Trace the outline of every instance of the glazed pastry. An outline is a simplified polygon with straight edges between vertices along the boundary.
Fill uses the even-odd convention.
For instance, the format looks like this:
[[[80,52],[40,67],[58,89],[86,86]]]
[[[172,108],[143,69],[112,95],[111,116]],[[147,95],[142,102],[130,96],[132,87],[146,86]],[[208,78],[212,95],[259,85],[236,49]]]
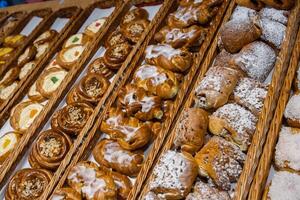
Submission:
[[[8,36],[4,38],[3,45],[6,47],[17,48],[22,45],[23,45],[25,41],[28,38],[25,36],[20,34],[18,35],[14,35]]]
[[[14,49],[9,47],[4,47],[0,48],[0,60],[2,61],[6,61],[10,60],[12,56],[14,53]]]
[[[127,150],[135,150],[145,146],[150,141],[151,137],[151,131],[148,125],[140,121],[136,118],[132,117],[125,117],[125,113],[123,113],[120,109],[116,108],[110,108],[109,112],[106,116],[102,122],[100,127],[101,131],[107,134],[112,138],[117,140],[120,143],[121,147]]]
[[[46,100],[47,99],[43,97],[37,90],[36,86],[36,82],[34,82],[34,83],[30,88],[27,95],[28,95],[28,98],[32,101],[42,102]]]
[[[61,50],[58,54],[56,58],[57,63],[62,67],[68,70],[72,69],[77,62],[78,62],[82,55],[85,49],[85,46],[79,45],[74,45],[67,48]]]
[[[141,87],[155,95],[159,96],[163,99],[171,99],[177,95],[179,88],[179,84],[176,77],[174,73],[170,71],[164,69],[153,65],[149,65],[145,64],[145,65],[140,66],[135,72],[133,76],[133,82],[139,87]]]
[[[257,17],[258,13],[254,10],[250,8],[238,5],[237,5],[232,14],[230,19],[233,20],[249,20]]]
[[[118,30],[115,30],[115,31],[111,33],[108,37],[105,42],[105,47],[108,48],[109,48],[116,45],[120,44],[125,43],[127,42],[127,38]]]
[[[191,67],[192,63],[192,57],[190,53],[187,50],[183,49],[175,49],[169,45],[167,44],[160,44],[156,45],[150,45],[146,48],[145,53],[145,60],[148,64],[153,65],[155,65],[174,72],[182,73],[186,71]]]
[[[136,176],[139,172],[144,159],[144,158],[143,154],[139,153],[134,153],[127,150],[123,149],[117,141],[112,140],[108,139],[103,139],[105,140],[100,141],[95,147],[93,151],[93,155],[96,161],[102,166],[102,165],[108,168],[111,168],[116,171],[122,174],[124,174],[128,176]]]
[[[139,7],[135,8],[126,13],[122,20],[121,21],[121,26],[122,28],[125,24],[126,25],[131,22],[141,19],[147,19],[149,16],[148,12],[145,9],[141,8],[137,8]]]
[[[125,25],[121,28],[121,31],[126,38],[133,43],[137,43],[141,37],[144,31],[148,26],[150,22],[148,22],[150,21],[145,19],[141,19],[139,20],[135,20]]]
[[[289,126],[293,127],[300,128],[300,108],[299,110],[300,103],[299,105],[300,98],[300,94],[297,93],[292,96],[291,97],[288,102],[285,109],[284,116],[286,119]]]
[[[83,46],[87,45],[90,41],[90,37],[83,33],[77,33],[79,34],[75,34],[71,36],[67,39],[63,45],[64,50],[66,48],[67,48],[78,45],[82,45]]]
[[[139,119],[144,121],[148,121],[154,119],[162,119],[163,115],[162,107],[162,103],[160,97],[156,96],[154,96],[148,93],[142,88],[140,88],[135,85],[131,84],[127,84],[125,87],[121,88],[121,89],[118,95],[118,105],[123,109],[124,109],[129,116],[133,116]]]
[[[108,67],[107,66],[104,61],[104,59],[105,58],[101,57],[96,59],[88,66],[88,73],[95,73],[99,74],[103,76],[107,79],[109,79],[113,77],[114,76],[114,72]]]
[[[143,197],[142,196],[142,200],[160,200],[162,199],[158,197],[154,192],[150,191]]]
[[[200,151],[196,154],[195,158],[199,168],[199,175],[204,177],[211,178],[218,188],[228,191],[231,189],[231,184],[237,181],[242,171],[242,166],[246,158],[246,154],[245,154],[235,145],[231,143],[220,137],[215,136],[210,139]]]
[[[49,170],[55,170],[57,169],[67,153],[68,153],[70,147],[72,143],[71,139],[65,134],[56,132],[50,129],[39,134],[39,135],[32,148],[28,159],[31,166],[31,167],[36,168],[41,168]]]
[[[18,171],[15,174],[10,181],[7,188],[5,195],[5,199],[8,200],[22,199],[23,200],[31,200],[33,199],[40,200],[40,198],[43,193],[47,188],[49,184],[52,177],[51,173],[45,170],[41,169],[34,169],[26,168]]]
[[[281,1],[273,0],[259,0],[268,6],[278,9],[284,10],[288,10],[292,8],[295,5],[295,1],[293,0],[279,0]]]
[[[30,47],[27,47],[23,54],[18,57],[18,61],[17,62],[18,66],[22,66],[27,63],[34,59],[37,52],[37,51],[36,47],[32,46],[28,46]]]
[[[217,108],[222,106],[227,103],[229,98],[235,87],[240,77],[240,73],[236,70],[231,68],[223,67],[214,67],[209,69],[205,76],[198,85],[195,90],[194,102],[196,107],[207,109]]]
[[[13,82],[11,85],[6,86],[0,85],[0,102],[3,101],[7,100],[15,90],[18,86],[18,81]]]
[[[71,188],[67,187],[63,187],[65,188],[61,188],[57,190],[56,190],[52,196],[51,200],[82,200],[80,193],[79,193],[75,190]]]
[[[182,152],[187,152],[193,155],[195,153],[203,146],[206,133],[207,133],[208,121],[208,113],[205,111],[199,108],[189,108],[185,110],[184,110],[179,120],[179,124],[177,125],[175,129],[175,133],[176,137],[174,143],[175,147],[180,148]]]
[[[249,111],[239,105],[230,103],[223,106],[216,110],[213,114],[209,116],[209,129],[211,133],[222,136],[235,143],[239,146],[241,150],[246,151],[251,142],[252,136],[254,133],[256,128],[256,124],[259,119]]]
[[[66,76],[68,72],[62,69],[55,68],[51,68],[44,71],[40,77],[38,79],[36,85],[37,90],[43,97],[47,98],[51,98],[52,96],[58,88],[63,81]]]
[[[50,42],[45,42],[45,43],[38,45],[36,45],[37,53],[35,57],[35,59],[39,59],[46,54],[50,47]]]
[[[284,25],[287,25],[289,15],[289,11],[283,10],[279,10],[272,8],[268,7],[264,7],[266,8],[261,9],[259,13],[259,15],[263,18],[267,18],[273,21],[278,22]]]
[[[89,25],[86,27],[84,33],[89,36],[92,37],[93,37],[97,34],[95,33],[98,33],[101,28],[105,23],[107,19],[106,17],[102,18],[101,18],[94,21]]]
[[[15,106],[11,113],[10,122],[11,126],[17,131],[23,133],[28,130],[28,129],[42,110],[44,106],[43,105],[36,102],[30,101],[26,101],[20,103]]]
[[[236,2],[238,5],[243,6],[256,10],[260,10],[264,5],[262,1],[263,0],[237,0]]]
[[[45,69],[48,70],[46,69],[56,68],[61,69],[62,68],[57,62],[55,57],[47,66]]]
[[[21,136],[22,135],[16,132],[9,132],[0,137],[0,164],[2,165],[4,161],[8,158],[10,154],[15,148],[20,140]]]
[[[104,55],[103,60],[107,67],[113,70],[118,70],[126,59],[130,52],[131,52],[132,46],[127,43],[122,43],[111,47],[106,50]]]
[[[19,75],[19,79],[21,80],[27,76],[31,71],[33,69],[36,67],[36,62],[34,61],[30,61],[32,62],[29,62],[25,64],[24,65],[21,69]]]
[[[144,122],[150,127],[152,134],[152,140],[153,140],[159,135],[161,130],[162,130],[162,123],[158,122],[146,121],[148,122]]]
[[[54,113],[51,121],[51,125],[52,129],[58,132],[65,133],[69,135],[75,136],[78,135],[85,125],[89,118],[93,112],[93,110],[88,104],[84,103],[73,103],[66,106]]]
[[[117,199],[126,200],[132,188],[132,184],[129,178],[128,177],[117,172],[112,171],[108,174],[111,175],[114,180],[115,184],[117,188]]]
[[[43,33],[33,42],[35,46],[38,46],[47,42],[51,42],[54,38],[55,37],[59,34],[58,33],[56,30],[48,30]]]
[[[168,150],[161,156],[158,162],[155,166],[151,177],[150,178],[149,189],[161,197],[165,199],[181,199],[187,196],[190,191],[195,180],[197,176],[197,165],[195,160],[190,154],[186,153],[178,153],[172,150]]]
[[[18,77],[20,70],[18,67],[12,67],[12,68],[8,70],[0,81],[0,85],[4,86],[8,86],[12,84]]]

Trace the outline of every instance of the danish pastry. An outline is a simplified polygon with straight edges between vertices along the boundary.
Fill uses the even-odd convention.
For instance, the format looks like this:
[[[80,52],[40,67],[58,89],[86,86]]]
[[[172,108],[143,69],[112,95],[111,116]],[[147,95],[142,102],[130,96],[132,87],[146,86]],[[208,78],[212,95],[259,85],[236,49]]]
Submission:
[[[36,86],[36,82],[34,82],[34,83],[30,88],[27,95],[28,95],[28,97],[31,101],[42,102],[46,100],[47,99],[43,97],[37,90]]]
[[[141,87],[155,95],[159,96],[163,99],[171,99],[177,95],[179,88],[179,84],[175,75],[173,72],[163,69],[163,68],[152,65],[148,65],[146,64],[139,67],[138,68],[135,72],[133,76],[133,82],[139,87]]]
[[[3,45],[6,47],[17,48],[22,45],[23,45],[25,41],[27,38],[26,36],[19,34],[18,35],[14,35],[8,36],[4,38]]]
[[[237,0],[236,3],[241,6],[243,6],[256,10],[260,10],[264,5],[261,0]]]
[[[263,18],[267,18],[273,21],[278,22],[284,25],[287,25],[289,15],[289,11],[283,10],[279,10],[272,8],[268,7],[264,7],[266,8],[261,9],[259,13],[259,15]]]
[[[148,21],[150,20],[142,19],[138,19],[140,20],[135,20],[125,25],[121,28],[121,31],[127,39],[133,43],[137,43],[141,37],[143,33],[148,26],[150,22]]]
[[[127,43],[122,43],[111,47],[106,50],[103,59],[104,63],[108,66],[107,67],[113,70],[118,70],[126,59],[130,52],[131,52],[132,46]]]
[[[13,94],[18,86],[18,81],[16,81],[11,84],[12,85],[6,86],[0,85],[0,102],[3,101],[7,100],[11,95],[12,94]]]
[[[98,33],[101,28],[105,23],[107,19],[108,18],[105,17],[98,19],[94,21],[89,25],[85,28],[84,33],[87,35],[91,37],[93,37],[97,34],[95,33]]]
[[[45,43],[38,45],[36,45],[37,53],[35,57],[35,59],[39,59],[45,55],[49,49],[50,47],[50,42],[45,42]]]
[[[4,47],[0,48],[0,60],[2,61],[6,61],[10,60],[12,56],[14,53],[14,49],[9,47]]]
[[[58,54],[56,58],[57,63],[62,67],[68,70],[72,69],[77,62],[78,62],[82,55],[85,49],[85,46],[79,45],[74,45],[67,48],[61,50]]]
[[[271,7],[282,10],[288,10],[292,8],[295,4],[295,1],[293,0],[259,0],[263,3]]]
[[[247,156],[235,145],[229,142],[222,138],[215,136],[209,140],[203,148],[196,154],[195,159],[198,165],[199,169],[199,175],[204,177],[211,178],[218,188],[227,191],[231,190],[231,183],[236,182],[238,179],[242,171],[242,166]]]
[[[190,53],[186,50],[184,49],[175,49],[169,45],[167,44],[160,44],[156,45],[151,45],[146,48],[145,55],[145,61],[149,64],[158,66],[171,71],[176,72],[182,73],[186,71],[191,67],[192,61],[192,57]]]
[[[18,57],[18,61],[17,62],[18,66],[22,66],[27,63],[34,59],[37,52],[37,50],[35,46],[30,46],[28,47],[27,47],[23,54]]]
[[[207,133],[208,121],[208,113],[205,111],[199,108],[189,108],[183,111],[183,115],[181,116],[179,121],[180,121],[179,125],[175,127],[175,133],[176,137],[174,143],[175,147],[180,147],[181,151],[187,152],[191,154],[195,153],[203,146],[206,133]]]
[[[104,61],[104,59],[105,58],[101,57],[96,59],[88,66],[88,73],[95,73],[99,74],[103,76],[107,79],[109,79],[113,77],[114,76],[114,72],[108,67],[107,66]]]
[[[38,46],[47,42],[51,42],[54,38],[55,37],[59,34],[58,33],[56,30],[48,30],[43,33],[33,42],[35,46]]]
[[[67,48],[78,45],[82,45],[83,46],[87,45],[90,41],[91,40],[90,37],[83,33],[77,33],[79,34],[75,34],[71,36],[67,39],[63,45],[64,50],[66,48]]]
[[[117,172],[112,171],[108,174],[111,175],[114,180],[115,184],[117,188],[117,199],[126,200],[132,188],[132,184],[129,178],[128,177]]]
[[[45,69],[48,70],[46,69],[56,68],[61,69],[62,68],[57,62],[55,57],[47,66]]]
[[[127,38],[124,36],[120,30],[116,30],[110,34],[105,42],[105,47],[108,48],[109,48],[116,45],[120,44],[125,43],[127,42]]]
[[[24,64],[19,73],[19,79],[21,80],[27,76],[31,71],[33,69],[36,67],[36,62],[34,61],[30,61],[32,62],[29,62],[25,64]]]
[[[126,13],[125,15],[121,21],[121,26],[122,28],[125,24],[126,25],[131,22],[134,21],[141,19],[147,19],[149,16],[148,12],[145,9],[141,8],[136,8],[134,9],[133,9]]]
[[[230,104],[225,105],[222,107],[216,110],[213,114],[209,116],[209,129],[211,133],[222,136],[235,143],[239,146],[241,150],[246,151],[251,142],[252,136],[255,131],[257,121],[257,117],[249,111],[242,107],[236,104]]]
[[[82,200],[82,198],[80,194],[81,193],[79,193],[73,189],[68,187],[63,187],[65,188],[61,188],[57,190],[56,190],[52,196],[51,200],[61,200],[59,199],[64,200]]]
[[[9,157],[10,153],[14,150],[18,143],[22,135],[16,132],[9,132],[0,137],[0,164],[2,165],[3,162]]]
[[[77,85],[75,85],[68,93],[66,99],[67,104],[71,104],[76,102],[89,103],[84,101],[79,97],[79,96],[77,92]]]
[[[288,102],[285,109],[284,116],[286,119],[289,126],[293,127],[300,128],[300,108],[299,110],[300,103],[299,105],[300,98],[300,94],[297,93],[292,96],[291,97]]]
[[[186,197],[192,188],[193,183],[197,176],[197,165],[195,160],[190,154],[186,153],[180,153],[170,150],[168,150],[161,156],[157,164],[154,168],[152,175],[150,179],[149,187],[151,191],[165,199],[181,199]]]
[[[12,68],[8,70],[0,81],[0,85],[7,86],[11,85],[18,77],[20,70],[18,67],[12,67]]]

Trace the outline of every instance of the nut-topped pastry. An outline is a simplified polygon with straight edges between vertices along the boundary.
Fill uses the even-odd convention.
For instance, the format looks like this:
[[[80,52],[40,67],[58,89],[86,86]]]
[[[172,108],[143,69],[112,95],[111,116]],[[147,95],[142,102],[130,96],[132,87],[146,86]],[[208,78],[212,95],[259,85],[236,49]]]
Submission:
[[[97,19],[91,23],[91,24],[86,27],[84,33],[89,36],[92,37],[93,37],[97,34],[95,33],[98,33],[101,28],[105,23],[107,19],[106,17],[102,17],[104,18]]]
[[[85,49],[85,46],[81,45],[74,45],[72,46],[68,46],[70,47],[61,50],[58,54],[56,58],[58,64],[64,68],[68,70],[69,70],[78,62],[82,55]]]
[[[103,55],[104,62],[107,66],[109,68],[113,70],[118,70],[126,59],[130,52],[131,52],[132,46],[128,43],[127,42],[125,43],[118,44],[116,45],[111,47],[106,50],[104,56]]]
[[[105,42],[105,46],[106,48],[110,48],[111,47],[119,44],[126,43],[127,41],[127,39],[120,30],[116,30],[110,34]]]
[[[104,59],[105,58],[101,57],[96,59],[88,66],[88,73],[95,73],[99,74],[103,76],[107,79],[110,79],[114,74],[113,70],[112,70],[108,67],[107,66],[104,61]]]
[[[16,132],[9,132],[0,137],[0,166],[4,162],[13,150],[14,150],[18,143],[22,135]]]
[[[121,28],[121,31],[127,39],[133,43],[137,43],[141,37],[143,33],[149,24],[150,23],[149,20],[143,19],[139,19],[141,20],[136,20],[129,23],[125,25]]]
[[[149,16],[148,12],[145,9],[137,7],[138,8],[135,8],[126,13],[122,20],[121,21],[121,27],[123,27],[123,26],[128,24],[128,23],[141,19],[147,19]]]

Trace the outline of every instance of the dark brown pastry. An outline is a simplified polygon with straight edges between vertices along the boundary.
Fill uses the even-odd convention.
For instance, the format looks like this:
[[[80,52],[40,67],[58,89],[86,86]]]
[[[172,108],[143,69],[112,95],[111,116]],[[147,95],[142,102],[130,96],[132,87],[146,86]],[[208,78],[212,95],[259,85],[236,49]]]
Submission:
[[[295,4],[295,1],[293,0],[259,0],[262,2],[267,5],[271,7],[273,7],[277,9],[284,10],[288,10],[292,8]]]
[[[150,23],[149,20],[143,19],[139,19],[141,20],[135,20],[125,25],[121,28],[121,31],[127,39],[133,43],[137,43],[141,37],[144,31],[145,31],[149,24]]]
[[[104,59],[105,58],[101,57],[96,59],[88,66],[88,73],[95,73],[99,74],[103,76],[107,79],[109,79],[115,75],[113,74],[115,74],[113,70],[112,70],[108,67],[107,66],[104,61]]]
[[[113,70],[118,70],[126,59],[132,48],[132,47],[130,44],[126,43],[120,43],[122,44],[118,44],[107,49],[105,53],[103,59],[104,59],[104,63],[108,66],[107,67]]]
[[[25,41],[28,38],[25,36],[20,34],[18,35],[14,35],[8,36],[4,38],[3,45],[6,47],[17,48],[22,45],[23,45]]]
[[[145,9],[141,8],[136,8],[129,11],[129,12],[125,14],[125,15],[121,21],[121,27],[128,24],[129,23],[133,21],[135,21],[141,19],[147,19],[149,15],[148,13]]]
[[[115,31],[111,33],[108,37],[105,42],[105,47],[108,48],[109,48],[118,44],[126,43],[127,41],[127,39],[120,30],[115,30]]]

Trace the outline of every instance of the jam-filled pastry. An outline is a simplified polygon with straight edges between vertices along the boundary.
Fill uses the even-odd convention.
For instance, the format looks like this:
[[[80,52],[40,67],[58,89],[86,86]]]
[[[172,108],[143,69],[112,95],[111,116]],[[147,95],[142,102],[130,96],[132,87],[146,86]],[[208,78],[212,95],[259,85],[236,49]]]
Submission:
[[[38,92],[42,94],[43,97],[47,98],[51,98],[52,96],[59,87],[61,83],[62,83],[68,72],[63,69],[56,68],[52,68],[44,71],[40,77],[38,79],[36,84],[37,90]]]
[[[48,70],[46,69],[56,68],[61,69],[62,68],[57,62],[56,58],[55,57],[47,66],[45,69]]]
[[[177,95],[179,88],[179,84],[177,79],[174,73],[168,70],[163,69],[163,68],[152,65],[145,64],[145,65],[140,66],[135,72],[133,76],[133,82],[139,87],[141,87],[150,92],[162,98],[163,99],[171,99]]]
[[[63,45],[63,48],[67,48],[73,46],[80,45],[84,46],[88,44],[90,41],[91,40],[89,36],[88,36],[84,33],[79,33],[75,34],[71,36],[67,39]]]
[[[238,83],[233,92],[233,97],[234,101],[250,110],[251,112],[257,116],[259,115],[263,107],[264,103],[264,99],[266,98],[268,90],[267,91],[267,86],[253,79],[249,78],[242,78]]]
[[[207,132],[208,122],[208,113],[205,111],[199,108],[188,108],[183,111],[183,115],[180,118],[178,126],[176,126],[175,131],[176,138],[175,139],[174,143],[175,147],[179,147],[182,151],[192,154],[196,153],[203,145],[204,144],[205,136]]]
[[[13,68],[9,69],[0,81],[0,85],[7,86],[12,84],[18,77],[20,70],[18,67],[11,67]]]
[[[45,55],[49,49],[50,47],[50,42],[45,42],[45,43],[38,45],[36,45],[37,52],[35,56],[35,59],[39,59]]]
[[[17,62],[18,66],[22,66],[27,63],[34,59],[37,52],[37,50],[35,46],[31,46],[27,47],[23,54],[22,54],[18,57],[18,61]]]
[[[289,15],[289,11],[283,10],[279,10],[272,8],[268,7],[264,7],[266,8],[261,9],[259,13],[259,15],[263,18],[267,18],[273,21],[278,22],[284,25],[287,25]]]
[[[6,47],[17,48],[22,45],[23,45],[25,41],[28,38],[24,35],[18,34],[19,35],[14,35],[8,36],[4,38],[3,45]]]
[[[238,81],[241,74],[236,70],[231,68],[225,67],[211,67],[208,71],[195,90],[194,102],[196,107],[207,109],[217,108],[226,104]]]
[[[157,164],[154,168],[153,172],[150,178],[149,189],[158,195],[166,199],[182,199],[186,197],[192,188],[194,182],[197,176],[197,164],[194,158],[190,154],[186,153],[180,153],[170,150],[168,150],[161,156]]]
[[[263,0],[237,0],[236,3],[241,6],[247,7],[255,10],[260,10],[264,5],[262,1]]]
[[[0,85],[0,102],[3,101],[7,100],[11,95],[12,94],[13,94],[17,87],[19,82],[17,81],[16,81],[11,84],[7,86]]]
[[[199,168],[198,171],[200,176],[211,178],[218,188],[222,189],[227,191],[231,189],[231,183],[236,182],[238,179],[242,171],[242,167],[244,162],[246,158],[246,154],[245,154],[235,145],[231,143],[220,137],[214,136],[205,145],[196,155],[195,158]]]
[[[10,154],[15,148],[20,140],[20,139],[22,135],[16,132],[9,132],[0,137],[0,164],[1,164],[8,158]]]
[[[129,178],[128,177],[124,175],[114,171],[110,171],[109,175],[114,179],[115,184],[117,188],[117,199],[126,200],[132,188],[132,184]]]
[[[112,138],[117,140],[120,144],[122,148],[129,150],[135,150],[139,148],[144,147],[150,141],[151,137],[151,131],[148,125],[133,117],[126,117],[124,113],[120,109],[116,108],[111,108],[106,116],[102,122],[100,127],[101,131],[107,134]]]
[[[48,30],[43,33],[33,42],[35,46],[38,46],[45,43],[46,42],[51,42],[58,34],[59,33],[55,30]]]
[[[31,101],[42,102],[46,100],[46,98],[41,95],[42,94],[38,92],[36,86],[36,82],[34,82],[32,86],[30,88],[27,95],[28,97]]]
[[[107,79],[109,79],[113,77],[115,73],[114,73],[113,69],[112,71],[109,67],[108,68],[104,61],[104,59],[105,58],[101,57],[96,59],[88,66],[88,73],[95,73],[99,74],[103,76]]]
[[[74,45],[67,48],[61,50],[58,54],[56,58],[57,63],[62,67],[68,70],[73,69],[71,68],[78,62],[82,55],[85,49],[85,46],[81,45]]]
[[[39,200],[43,193],[47,188],[48,187],[52,177],[52,174],[46,170],[42,169],[37,169],[25,168],[16,172],[15,174],[9,182],[8,186],[6,190],[5,197],[6,200],[16,200],[14,199],[30,200],[34,199]]]
[[[289,126],[294,127],[300,128],[300,103],[299,105],[300,98],[300,94],[298,93],[296,93],[290,98],[285,109],[284,116],[286,119]]]
[[[248,20],[252,18],[252,19],[256,17],[257,17],[258,13],[254,10],[250,8],[242,6],[237,5],[232,14],[230,19],[233,20]]]
[[[105,23],[107,19],[108,18],[105,17],[98,19],[94,21],[89,25],[85,28],[84,33],[87,35],[91,37],[93,37],[98,33],[101,28]]]
[[[50,129],[39,134],[39,135],[32,148],[28,159],[31,166],[31,167],[36,168],[41,168],[49,170],[56,170],[65,156],[68,152],[72,142],[68,135],[61,133],[56,132]]]
[[[23,65],[23,66],[20,70],[19,75],[19,79],[21,80],[27,76],[29,73],[30,75],[31,70],[35,68],[36,67],[36,63],[35,61],[31,61],[27,63]]]
[[[111,47],[106,50],[104,55],[103,58],[104,62],[107,66],[109,68],[113,70],[118,70],[126,59],[128,55],[131,51],[132,47],[129,43],[122,43]]]
[[[102,199],[109,200],[116,200],[116,193],[117,189],[113,179],[111,176],[105,174],[105,172],[99,169],[99,167],[93,162],[86,161],[84,162],[80,162],[73,166],[68,175],[67,180],[68,185],[76,191],[81,194],[82,197],[88,200]]]
[[[127,84],[125,87],[121,88],[121,89],[118,95],[118,104],[129,116],[133,116],[139,119],[144,121],[148,121],[154,119],[160,119],[163,117],[162,104],[160,97],[156,96],[150,94],[142,88],[138,87],[135,85],[131,84]]]
[[[144,159],[144,157],[142,153],[134,153],[130,151],[123,149],[117,141],[108,139],[103,139],[105,140],[100,141],[95,147],[93,151],[93,155],[95,159],[99,164],[112,169],[122,174],[129,176],[136,176],[139,172]]]
[[[238,145],[241,150],[246,151],[251,142],[252,136],[254,134],[258,118],[254,115],[248,110],[243,107],[237,104],[231,103],[223,106],[216,110],[213,114],[209,116],[209,129],[211,133],[222,136],[234,142]]]
[[[81,193],[79,193],[75,190],[69,187],[65,187],[63,188],[57,189],[53,194],[51,199],[49,200],[82,200],[82,198],[80,194]]]
[[[273,68],[276,60],[276,53],[274,49],[268,45],[263,42],[259,41],[255,41],[243,47],[240,52],[234,55],[232,59],[232,64],[233,64],[241,68],[249,77],[257,80],[263,83]]]
[[[149,20],[143,19],[139,19],[141,20],[135,20],[125,25],[121,28],[121,31],[127,39],[133,43],[137,43],[141,37],[144,31],[150,23]]]
[[[110,48],[111,47],[119,44],[126,43],[128,40],[127,39],[120,30],[115,30],[115,31],[111,33],[108,37],[105,42],[105,46],[106,48]]]
[[[167,44],[159,44],[155,45],[150,45],[146,48],[145,53],[145,60],[148,64],[155,65],[174,72],[182,73],[186,71],[191,67],[192,63],[192,57],[190,53],[185,49],[176,49],[171,46]]]
[[[276,9],[287,10],[291,9],[295,4],[295,1],[293,0],[260,0],[260,1],[268,6],[272,7]]]
[[[121,26],[122,28],[125,24],[126,25],[131,22],[141,19],[147,19],[149,16],[148,12],[145,9],[141,8],[137,8],[139,7],[135,8],[127,12],[123,18],[122,18],[121,22]]]
[[[217,187],[210,183],[206,183],[200,180],[196,182],[193,188],[193,192],[188,195],[186,199],[187,200],[200,200],[198,199],[205,200],[231,200],[231,199],[228,193],[217,188]]]
[[[4,47],[0,48],[0,60],[2,61],[6,61],[10,60],[12,56],[14,53],[14,49],[10,47]]]
[[[85,103],[79,103],[75,102],[66,106],[54,113],[51,121],[51,125],[52,129],[58,132],[65,133],[69,135],[75,136],[78,135],[85,125],[89,118],[93,112],[93,111],[92,107]]]

